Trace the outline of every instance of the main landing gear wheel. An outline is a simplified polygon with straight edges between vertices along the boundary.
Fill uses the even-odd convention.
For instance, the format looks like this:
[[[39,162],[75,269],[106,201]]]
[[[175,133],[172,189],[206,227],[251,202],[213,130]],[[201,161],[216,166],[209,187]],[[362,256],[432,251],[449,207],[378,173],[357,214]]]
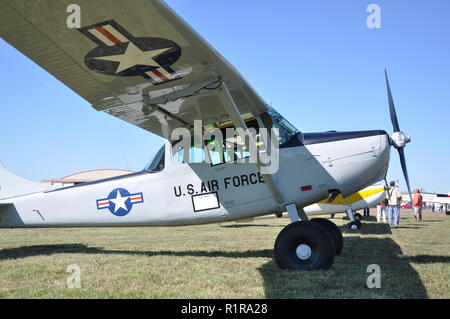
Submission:
[[[363,218],[361,214],[357,213],[354,214],[354,219],[358,221],[361,221]]]
[[[360,230],[362,226],[362,223],[358,220],[356,220],[347,224],[347,227],[352,230]]]
[[[332,222],[327,219],[321,218],[315,218],[310,220],[310,221],[320,225],[321,226],[327,230],[333,241],[335,248],[335,254],[339,256],[342,252],[344,244],[344,242],[342,234],[339,228]]]
[[[308,270],[329,269],[333,264],[336,250],[332,239],[327,230],[317,223],[308,221],[299,221],[290,224],[283,228],[276,239],[274,250],[276,262],[281,269],[298,270]]]

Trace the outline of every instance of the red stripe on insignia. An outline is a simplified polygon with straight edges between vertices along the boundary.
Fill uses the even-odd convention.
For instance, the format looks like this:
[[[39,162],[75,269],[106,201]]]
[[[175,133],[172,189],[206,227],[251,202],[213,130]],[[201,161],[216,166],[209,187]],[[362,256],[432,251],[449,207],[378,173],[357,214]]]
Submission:
[[[103,34],[106,37],[111,41],[116,44],[118,44],[122,43],[122,42],[109,32],[105,29],[102,27],[97,27],[96,30]]]
[[[163,80],[166,81],[167,81],[170,79],[168,78],[163,74],[156,69],[154,69],[150,71],[152,72]]]
[[[312,186],[310,185],[306,186],[302,186],[301,188],[301,191],[307,191],[312,190]]]
[[[134,197],[130,199],[132,200],[136,200],[141,199],[141,196],[137,196],[139,197]]]
[[[105,205],[109,205],[109,202],[104,202],[106,203],[99,203],[98,205],[100,206]]]

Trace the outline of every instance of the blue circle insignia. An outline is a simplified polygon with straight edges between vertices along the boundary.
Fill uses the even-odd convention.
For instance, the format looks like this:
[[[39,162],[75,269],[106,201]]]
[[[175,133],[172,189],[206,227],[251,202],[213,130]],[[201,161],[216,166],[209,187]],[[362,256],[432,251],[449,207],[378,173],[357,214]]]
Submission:
[[[131,211],[132,205],[130,193],[125,189],[123,188],[117,188],[112,191],[108,194],[108,199],[110,203],[108,208],[111,213],[117,216],[122,216],[126,215]]]

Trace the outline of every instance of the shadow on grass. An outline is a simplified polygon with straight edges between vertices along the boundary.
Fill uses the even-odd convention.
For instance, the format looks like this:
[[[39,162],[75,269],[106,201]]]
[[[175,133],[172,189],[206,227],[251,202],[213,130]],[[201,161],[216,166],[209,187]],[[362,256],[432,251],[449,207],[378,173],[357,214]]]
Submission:
[[[362,222],[365,221],[375,221],[377,220],[376,217],[372,216],[362,216],[361,220]],[[346,216],[345,216],[341,218],[343,220],[350,221],[348,217]]]
[[[415,256],[411,256],[406,258],[411,262],[416,263],[426,264],[433,263],[450,263],[450,256],[443,256],[421,255],[417,255]]]
[[[366,223],[362,222],[362,228],[359,230],[352,230],[347,227],[347,225],[338,226],[340,230],[342,233],[351,234],[370,234],[379,235],[392,234],[390,226],[388,224],[380,223]]]
[[[391,228],[396,229],[419,229],[427,226],[425,225],[420,225],[416,226],[394,226]]]
[[[227,228],[238,228],[255,227],[274,227],[279,228],[281,227],[277,225],[259,224],[234,224],[232,225],[220,225],[220,227]]]
[[[390,226],[386,223],[364,223],[364,220],[362,223],[362,228],[359,230],[351,230],[345,225],[339,226],[342,233],[353,234],[359,234],[357,233],[368,235],[366,234],[379,235],[392,234],[392,229],[420,229],[428,226],[423,224],[419,224],[404,226]]]
[[[333,267],[327,271],[300,272],[280,270],[273,260],[265,264],[259,269],[264,279],[265,294],[267,298],[403,298],[427,298],[426,290],[416,270],[411,266],[410,262],[420,263],[443,262],[448,262],[450,257],[442,256],[429,256],[425,255],[411,257],[403,256],[400,247],[391,238],[362,238],[358,236],[351,236],[344,239],[345,248],[342,255],[336,257]],[[368,289],[366,282],[371,273],[367,271],[367,267],[372,264],[380,265],[381,277],[381,288]]]
[[[198,251],[194,250],[184,251],[146,251],[124,250],[110,250],[97,247],[90,247],[84,244],[57,244],[55,245],[40,245],[26,246],[15,248],[11,248],[0,250],[0,260],[24,258],[36,256],[49,256],[55,254],[73,253],[94,254],[113,254],[138,255],[151,257],[156,256],[168,256],[181,257],[185,256],[202,257],[215,257],[238,258],[273,258],[273,252],[271,249],[259,250],[237,251]]]
[[[376,222],[377,220],[375,216],[363,216],[362,219],[362,221],[369,221]]]
[[[377,235],[392,234],[390,226],[388,224],[380,223],[364,223],[364,221],[361,229],[360,232],[362,234],[372,234]]]

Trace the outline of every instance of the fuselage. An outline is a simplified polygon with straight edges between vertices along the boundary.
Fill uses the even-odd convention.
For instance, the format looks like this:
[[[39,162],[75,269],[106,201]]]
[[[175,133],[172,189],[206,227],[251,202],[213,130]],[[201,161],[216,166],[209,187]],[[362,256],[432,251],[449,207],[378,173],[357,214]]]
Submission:
[[[165,156],[160,155],[160,164],[158,170],[146,171],[95,182],[0,199],[0,228],[15,227],[150,226],[171,226],[221,222],[280,212],[280,205],[275,200],[255,164],[224,163],[219,165],[204,163],[179,164],[172,161],[171,146],[167,142],[164,150]],[[298,134],[279,148],[279,170],[272,176],[284,203],[294,203],[301,208],[327,198],[331,190],[339,190],[344,197],[378,181],[386,176],[389,160],[389,136],[383,131],[362,131],[358,132],[334,132]]]

